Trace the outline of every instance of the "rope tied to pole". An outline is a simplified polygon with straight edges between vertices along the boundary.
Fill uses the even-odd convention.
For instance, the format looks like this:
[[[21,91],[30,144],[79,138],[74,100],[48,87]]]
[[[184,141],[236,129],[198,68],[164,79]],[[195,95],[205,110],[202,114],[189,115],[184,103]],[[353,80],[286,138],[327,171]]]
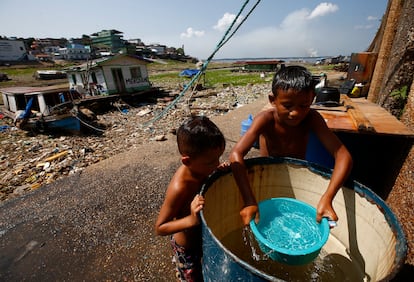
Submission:
[[[204,63],[201,68],[199,72],[193,76],[191,80],[184,88],[178,96],[162,111],[151,120],[145,123],[144,126],[148,126],[161,118],[173,107],[177,104],[182,97],[187,91],[195,82],[199,80],[200,76],[204,73],[208,65],[215,55],[223,45],[227,43],[231,37],[233,37],[237,31],[250,15],[260,2],[262,0],[257,0],[245,17],[241,21],[235,28],[229,36],[230,31],[231,31],[245,8],[250,0],[246,0],[230,25],[212,53]]]

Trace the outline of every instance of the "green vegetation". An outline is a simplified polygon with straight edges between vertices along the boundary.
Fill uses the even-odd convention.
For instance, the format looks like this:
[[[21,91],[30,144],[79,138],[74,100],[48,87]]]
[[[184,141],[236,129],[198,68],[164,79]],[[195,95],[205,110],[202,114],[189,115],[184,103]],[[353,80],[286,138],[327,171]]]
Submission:
[[[33,67],[30,67],[26,68],[3,68],[1,71],[5,73],[9,76],[20,76],[33,75],[33,73],[39,68]]]
[[[392,91],[390,95],[395,98],[397,99],[406,100],[408,96],[407,93],[408,86],[404,86],[400,89],[396,89]]]
[[[230,84],[234,86],[243,86],[249,84],[256,84],[265,83],[270,80],[261,78],[260,77],[260,73],[256,72],[236,72],[226,69],[221,69],[219,70],[210,70],[212,71],[207,70],[206,75],[206,84],[212,87],[217,85]],[[271,78],[273,75],[269,73],[266,77]]]
[[[206,87],[222,87],[223,85],[244,86],[248,84],[267,83],[272,78],[273,74],[271,73],[266,73],[265,79],[261,78],[259,72],[239,72],[237,67],[236,67],[230,63],[216,62],[210,62],[204,74],[199,77],[199,83],[202,83]],[[157,85],[167,81],[174,84],[185,84],[190,82],[191,78],[181,77],[178,74],[185,69],[193,69],[197,66],[193,63],[186,63],[174,61],[165,61],[165,64],[155,63],[149,64],[148,68],[150,75],[150,81]]]
[[[404,85],[406,86],[403,86],[399,89],[394,89],[390,94],[390,96],[394,99],[394,103],[396,106],[396,115],[399,120],[404,112],[404,109],[407,102],[408,94],[408,86]]]
[[[0,66],[0,73],[6,73],[10,81],[4,81],[0,83],[0,88],[20,86],[37,86],[45,82],[37,81],[34,77],[34,75],[37,70],[45,70],[49,69],[60,70],[64,67],[58,65],[54,66],[49,66],[38,64],[34,64],[30,65],[22,65]],[[48,83],[54,83],[49,81]],[[59,81],[62,83],[62,80]]]
[[[267,83],[273,78],[273,73],[265,73],[265,79],[261,78],[259,72],[239,72],[235,66],[230,63],[214,62],[210,62],[205,73],[205,76],[200,76],[200,82],[206,87],[219,87],[224,85],[243,86],[248,84]],[[167,81],[174,84],[185,84],[190,82],[191,78],[180,77],[179,74],[183,69],[195,69],[195,63],[186,62],[188,63],[169,60],[167,60],[162,63],[154,63],[148,64],[148,68],[150,75],[150,81],[156,85],[162,84],[162,83]],[[312,73],[319,74],[322,72],[330,71],[334,69],[335,65],[326,65],[320,66],[305,65]]]
[[[207,69],[204,75],[199,76],[200,82],[206,87],[219,87],[224,85],[243,86],[249,84],[265,83],[269,81],[269,79],[260,78],[260,74],[256,72],[236,72],[229,69],[213,69],[211,70]],[[150,81],[156,84],[161,83],[167,81],[170,83],[174,83],[178,84],[183,83],[185,84],[190,82],[192,79],[183,77],[178,76],[181,71],[174,71],[166,73],[160,73],[150,74]],[[267,78],[271,77],[271,74],[267,74]]]
[[[330,65],[305,65],[305,66],[311,73],[315,73],[315,74],[326,71],[334,71],[337,66],[337,65],[332,64]]]
[[[147,68],[150,73],[152,72],[165,71],[180,71],[186,68],[194,68],[196,64],[189,62],[184,62],[173,60],[160,60],[152,63],[147,64]]]

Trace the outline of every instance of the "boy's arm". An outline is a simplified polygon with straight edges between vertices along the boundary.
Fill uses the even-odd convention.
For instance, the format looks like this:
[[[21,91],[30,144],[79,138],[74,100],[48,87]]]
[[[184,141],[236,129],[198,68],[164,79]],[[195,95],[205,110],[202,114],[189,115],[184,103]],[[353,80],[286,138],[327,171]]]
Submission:
[[[333,209],[332,204],[334,198],[340,188],[344,183],[346,179],[349,175],[352,168],[352,158],[345,146],[343,144],[334,152],[335,163],[331,178],[327,189],[320,199],[317,210],[317,221],[321,221],[322,217],[327,217],[332,220],[337,221],[338,217]]]
[[[179,210],[183,209],[183,205],[185,204],[182,200],[182,198],[176,189],[169,187],[167,190],[166,196],[163,204],[160,210],[157,220],[155,224],[155,230],[156,234],[161,236],[170,235],[198,225],[199,221],[198,212],[203,208],[204,204],[204,197],[200,195],[196,195],[191,203],[191,213],[183,218],[177,218]]]
[[[254,195],[250,186],[247,174],[247,170],[246,168],[243,160],[239,161],[230,157],[231,163],[231,168],[238,187],[243,199],[244,205],[244,206],[257,205],[257,203]]]
[[[247,170],[245,166],[244,157],[249,151],[259,136],[259,129],[264,122],[263,116],[257,116],[254,120],[251,126],[241,138],[237,144],[235,145],[230,154],[230,159],[231,167],[235,180],[243,199],[244,204],[242,209],[240,213],[244,225],[248,225],[251,220],[254,216],[257,223],[259,219],[259,214],[256,200],[248,180]]]
[[[348,150],[340,140],[328,127],[320,114],[315,111],[312,121],[312,129],[316,134],[325,147],[335,159],[335,162],[331,178],[326,191],[322,196],[318,204],[317,211],[317,221],[320,221],[324,216],[336,221],[338,218],[332,206],[332,202],[336,194],[350,174],[352,167],[352,158]]]
[[[259,218],[258,206],[256,200],[249,183],[247,175],[247,171],[244,165],[244,162],[232,161],[231,166],[232,171],[238,187],[243,199],[244,205],[240,212],[241,217],[244,225],[248,225],[250,223],[251,219],[255,217],[256,222],[258,222]]]

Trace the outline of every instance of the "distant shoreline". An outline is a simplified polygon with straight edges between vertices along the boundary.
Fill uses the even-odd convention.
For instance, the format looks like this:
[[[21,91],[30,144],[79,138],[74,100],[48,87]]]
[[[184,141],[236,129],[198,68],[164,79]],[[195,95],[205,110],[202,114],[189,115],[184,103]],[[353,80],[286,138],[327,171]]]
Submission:
[[[278,60],[286,62],[299,62],[310,63],[314,63],[320,60],[328,58],[332,58],[329,56],[324,56],[322,57],[278,57],[272,58],[268,57],[260,58],[228,58],[212,59],[213,62],[227,62],[231,63],[239,61],[265,61]]]

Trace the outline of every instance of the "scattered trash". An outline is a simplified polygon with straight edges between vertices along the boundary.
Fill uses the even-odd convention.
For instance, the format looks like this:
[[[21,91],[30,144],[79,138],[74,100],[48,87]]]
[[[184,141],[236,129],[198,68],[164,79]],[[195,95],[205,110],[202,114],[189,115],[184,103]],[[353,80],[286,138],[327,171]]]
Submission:
[[[164,135],[160,135],[156,136],[150,139],[152,141],[163,141],[167,140],[166,136]]]
[[[64,151],[62,152],[61,152],[45,159],[46,162],[49,162],[62,157],[67,155],[68,153],[68,151]]]
[[[3,132],[11,128],[10,127],[10,126],[5,125],[1,125],[0,128],[0,132]]]
[[[153,104],[147,103],[132,107],[127,104],[117,104],[114,110],[95,116],[99,123],[105,124],[107,128],[102,135],[68,135],[58,136],[39,134],[33,136],[28,132],[16,129],[11,118],[2,118],[1,134],[0,169],[0,202],[11,197],[17,197],[66,176],[80,171],[93,164],[152,140],[160,142],[167,140],[169,135],[174,134],[176,129],[190,114],[195,114],[211,116],[220,115],[243,105],[248,104],[267,93],[271,86],[267,84],[250,86],[236,87],[229,85],[225,88],[219,89],[208,89],[197,91],[190,97],[179,102],[163,117],[150,125],[143,126],[157,115],[171,103],[171,99],[159,99]],[[169,97],[173,97],[180,92],[175,86],[168,87]]]
[[[140,117],[147,115],[147,114],[151,113],[152,110],[148,108],[149,109],[144,109],[138,112],[137,115]]]

